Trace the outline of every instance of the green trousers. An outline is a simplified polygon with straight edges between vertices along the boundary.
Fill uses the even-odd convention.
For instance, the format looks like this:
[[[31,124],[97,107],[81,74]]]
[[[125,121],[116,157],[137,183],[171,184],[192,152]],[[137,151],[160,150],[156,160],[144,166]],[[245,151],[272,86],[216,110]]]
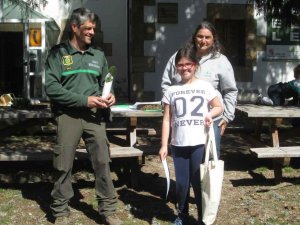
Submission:
[[[70,214],[68,203],[74,194],[71,181],[73,163],[75,155],[75,152],[81,137],[82,137],[84,141],[91,160],[95,175],[95,182],[96,196],[99,207],[99,213],[101,216],[105,216],[115,213],[117,201],[116,194],[111,177],[109,164],[110,160],[109,153],[109,145],[105,128],[105,123],[99,121],[101,120],[91,112],[92,113],[76,113],[73,115],[62,114],[56,118],[57,124],[57,144],[54,151],[53,165],[55,170],[55,182],[51,194],[53,201],[50,207],[54,217],[67,216]]]

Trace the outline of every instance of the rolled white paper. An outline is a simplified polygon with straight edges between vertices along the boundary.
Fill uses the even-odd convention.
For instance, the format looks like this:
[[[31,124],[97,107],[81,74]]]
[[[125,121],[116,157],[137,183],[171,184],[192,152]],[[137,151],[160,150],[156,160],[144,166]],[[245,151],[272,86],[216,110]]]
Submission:
[[[168,165],[166,159],[164,159],[163,161],[162,159],[162,164],[165,172],[167,184],[166,196],[165,198],[167,199],[168,194],[170,186],[170,174]]]
[[[113,80],[113,76],[109,73],[108,73],[105,78],[104,87],[103,86],[102,97],[105,98],[106,98],[111,91],[112,84]]]

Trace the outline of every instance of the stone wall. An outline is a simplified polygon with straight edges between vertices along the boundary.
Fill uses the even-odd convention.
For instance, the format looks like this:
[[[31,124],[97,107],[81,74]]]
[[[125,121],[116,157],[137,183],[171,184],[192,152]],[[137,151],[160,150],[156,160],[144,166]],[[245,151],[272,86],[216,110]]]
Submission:
[[[151,5],[155,5],[156,1],[154,0],[132,0],[132,9],[130,21],[131,28],[130,30],[132,39],[130,42],[131,68],[130,67],[131,74],[129,75],[131,80],[129,82],[131,92],[130,95],[130,99],[132,102],[139,101],[152,101],[154,98],[154,92],[152,91],[144,92],[144,72],[155,72],[155,56],[144,56],[144,40],[155,40],[155,34],[156,30],[155,27],[155,23],[144,23],[144,6]]]

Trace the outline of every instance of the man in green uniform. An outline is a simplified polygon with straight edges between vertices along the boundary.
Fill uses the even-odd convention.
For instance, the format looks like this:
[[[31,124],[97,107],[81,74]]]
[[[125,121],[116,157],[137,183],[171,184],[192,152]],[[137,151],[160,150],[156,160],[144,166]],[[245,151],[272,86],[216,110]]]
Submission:
[[[52,214],[56,219],[54,224],[70,224],[69,220],[70,210],[68,204],[74,194],[71,181],[73,163],[76,149],[81,137],[82,137],[86,145],[86,148],[90,156],[95,175],[95,181],[96,197],[98,201],[98,205],[99,213],[104,224],[113,225],[123,224],[115,215],[117,199],[110,173],[109,161],[110,163],[107,135],[106,137],[105,125],[109,112],[109,107],[115,103],[115,97],[111,93],[105,98],[101,97],[104,79],[108,72],[108,68],[107,61],[103,52],[91,46],[92,39],[96,28],[97,15],[85,8],[80,8],[73,11],[70,20],[70,40],[53,47],[49,53],[46,64],[46,92],[52,103],[52,109],[57,122],[57,144],[54,151],[53,165],[56,172],[56,180],[51,195],[53,199],[51,206]]]

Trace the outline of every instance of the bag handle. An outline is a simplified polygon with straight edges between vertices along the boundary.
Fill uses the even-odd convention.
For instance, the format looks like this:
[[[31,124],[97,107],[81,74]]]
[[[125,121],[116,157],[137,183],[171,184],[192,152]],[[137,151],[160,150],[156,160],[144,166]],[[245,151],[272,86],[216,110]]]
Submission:
[[[216,148],[215,137],[213,126],[213,122],[210,126],[210,127],[205,128],[205,132],[206,132],[207,139],[205,147],[205,159],[204,164],[208,164],[210,154],[211,155],[212,155],[214,163],[215,162],[219,161],[218,160]]]

